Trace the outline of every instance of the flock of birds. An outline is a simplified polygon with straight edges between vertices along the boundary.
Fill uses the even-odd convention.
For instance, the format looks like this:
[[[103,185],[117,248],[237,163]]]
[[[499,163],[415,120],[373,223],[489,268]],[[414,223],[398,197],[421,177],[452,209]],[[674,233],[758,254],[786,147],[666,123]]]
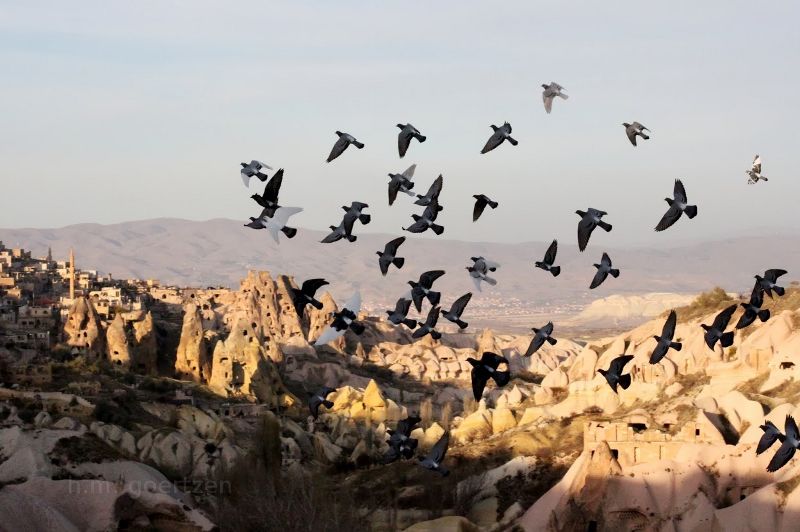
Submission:
[[[386,311],[390,323],[410,329],[415,340],[429,335],[436,341],[443,335],[436,328],[440,316],[464,329],[468,327],[462,316],[473,294],[469,292],[457,298],[448,310],[440,306],[441,293],[433,289],[434,282],[445,274],[445,270],[430,270],[408,283],[412,289],[398,299],[394,309]],[[267,230],[276,242],[280,244],[280,233],[291,240],[298,230],[287,225],[291,216],[301,212],[303,208],[279,206],[278,200],[284,172],[282,168],[269,177],[265,172],[273,168],[259,161],[241,164],[241,177],[246,187],[254,177],[266,184],[263,193],[250,196],[263,209],[258,217],[251,217],[246,227]],[[413,223],[402,230],[412,233],[432,232],[440,236],[445,228],[435,222],[443,207],[439,200],[443,185],[443,175],[439,175],[424,194],[415,194],[413,181],[416,165],[412,165],[400,174],[389,173],[388,204],[392,206],[400,193],[416,198],[414,204],[425,208],[421,214],[412,214]],[[502,363],[508,367],[509,360],[495,353],[485,351],[479,359],[469,358],[473,395],[476,401],[480,400],[490,379],[500,388],[511,380],[510,370],[499,370]],[[770,269],[762,276],[757,275],[750,302],[740,304],[745,310],[735,328],[740,329],[759,319],[763,322],[769,320],[769,310],[762,309],[764,294],[782,296],[785,290],[775,283],[786,270]],[[759,454],[779,439],[783,443],[767,470],[775,471],[786,463],[800,446],[800,435],[793,418],[787,417],[784,435],[771,422],[761,427],[765,431],[757,450]],[[361,296],[357,291],[339,311],[332,313],[331,322],[315,341],[314,345],[324,345],[344,335],[347,329],[360,336],[366,327],[357,320],[361,306]],[[330,225],[330,232],[321,242],[327,244],[343,240],[353,243],[358,237],[353,233],[356,223],[369,224],[371,220],[367,203],[356,201],[342,207],[344,214],[338,225]],[[384,459],[385,463],[413,457],[418,443],[410,434],[420,419],[413,415],[398,422],[388,441],[390,448]],[[684,214],[691,220],[698,214],[697,206],[689,204],[684,184],[678,179],[674,184],[672,198],[664,198],[669,207],[654,229],[660,232],[674,225]],[[603,220],[607,212],[589,207],[586,211],[578,210],[577,242],[581,253],[587,248],[593,231],[598,227],[609,233],[613,226]],[[733,343],[733,331],[725,331],[738,305],[732,305],[720,313],[711,325],[702,324],[706,344],[713,350],[717,341],[724,349]],[[315,278],[307,280],[292,292],[294,307],[301,316],[308,304],[321,310],[324,306],[315,296],[316,292],[328,283],[325,279]],[[665,357],[670,349],[680,351],[682,344],[673,340],[678,317],[673,310],[667,318],[650,359],[650,364],[656,364]],[[618,387],[628,389],[632,377],[623,370],[633,355],[621,355],[611,361],[609,368],[597,370],[616,394]],[[478,292],[483,284],[496,285],[498,281],[489,275],[501,265],[477,255],[466,269]],[[392,266],[401,270],[406,260],[397,254],[406,237],[401,236],[388,242],[382,251],[377,251],[379,268],[384,277]],[[423,467],[447,476],[448,470],[442,465],[449,443],[449,433],[445,432],[427,456],[418,458]],[[501,126],[491,125],[492,133],[482,149],[481,155],[494,150],[506,142],[517,147],[510,123],[504,122]],[[428,139],[416,128],[408,123],[398,125],[398,153],[401,158],[405,156],[413,140],[422,143]],[[616,278],[621,274],[604,251],[588,288],[595,289],[609,277]],[[558,341],[552,336],[554,325],[550,322],[533,330],[534,335],[524,356],[531,356],[547,342],[552,346]],[[336,131],[337,139],[326,160],[329,164],[342,155],[351,145],[361,150],[366,146],[349,133]],[[541,261],[534,265],[557,278],[562,268],[556,264],[558,241],[553,239]],[[320,407],[333,408],[333,403],[326,397],[336,389],[325,388],[309,395],[308,405],[314,420],[318,417]],[[551,113],[555,98],[568,99],[564,87],[554,82],[542,85],[545,112]],[[637,147],[637,139],[650,140],[650,130],[639,122],[622,123],[630,144]],[[474,194],[473,222],[478,220],[488,207],[496,210],[498,203],[485,194]],[[749,185],[768,179],[761,174],[761,158],[756,154],[750,170],[746,171]],[[407,316],[412,304],[420,313],[426,299],[430,305],[425,322],[419,322]]]

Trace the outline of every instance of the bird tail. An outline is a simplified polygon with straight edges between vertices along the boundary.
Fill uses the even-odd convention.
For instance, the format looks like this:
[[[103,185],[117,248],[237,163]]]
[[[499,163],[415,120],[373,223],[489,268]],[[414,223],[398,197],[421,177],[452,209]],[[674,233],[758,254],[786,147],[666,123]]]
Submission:
[[[467,328],[468,327],[468,323],[462,320],[459,319],[455,321],[456,325],[462,330]]]
[[[420,215],[412,214],[412,218],[415,222],[420,220],[421,218],[421,216]]]
[[[497,280],[491,277],[485,276],[483,279],[486,283],[492,286],[494,286],[497,284]]]
[[[360,142],[356,141],[355,141],[351,143],[359,149],[362,149],[364,146],[364,144]]]
[[[559,266],[555,266],[550,268],[550,273],[555,277],[556,277],[560,274],[561,270],[561,267]]]
[[[364,225],[370,223],[371,219],[371,215],[367,214],[361,214],[359,217],[360,222]]]
[[[417,325],[417,321],[413,319],[405,319],[401,322],[410,329],[414,329]]]
[[[620,376],[618,383],[623,389],[628,389],[631,383],[631,376],[630,374],[626,374]]]
[[[438,305],[439,301],[440,301],[441,293],[439,292],[434,291],[430,291],[427,293],[427,297],[430,303],[434,306]]]
[[[697,207],[698,206],[690,205],[686,207],[684,212],[685,212],[687,216],[691,219],[695,217],[697,214]]]
[[[285,234],[287,238],[293,238],[297,233],[297,229],[295,228],[290,227],[286,226],[281,229],[281,231]]]
[[[440,235],[444,232],[444,227],[440,225],[436,224],[431,224],[431,228],[434,232],[435,234]]]
[[[782,296],[785,294],[785,290],[783,287],[777,286],[772,287],[778,296]]]
[[[268,175],[265,174],[257,171],[256,176],[261,182],[264,182],[268,180]]]
[[[671,342],[669,347],[675,350],[676,351],[681,351],[682,347],[682,343],[678,342]]]
[[[346,237],[349,242],[354,242],[357,240],[357,236],[353,235],[347,235]]]
[[[499,205],[498,202],[495,201],[491,201],[487,203],[492,209],[496,209],[498,206]]]
[[[443,477],[449,476],[450,472],[447,468],[445,468],[440,465],[437,470]]]
[[[499,387],[505,386],[510,380],[510,371],[495,371],[492,375],[493,379]]]
[[[334,404],[333,402],[328,400],[324,400],[323,402],[322,400],[322,405],[326,407],[326,409],[330,409],[333,408]]]
[[[724,347],[728,347],[732,345],[734,340],[734,332],[730,331],[723,334],[720,339],[720,344]]]
[[[518,141],[509,136],[507,139],[513,146],[517,146],[518,145]]]
[[[415,134],[415,138],[420,142],[425,142],[427,137],[422,135],[418,135],[420,134],[416,135]]]
[[[643,139],[648,140],[650,139],[649,135],[648,135],[643,132],[639,132],[639,134]]]
[[[546,340],[550,345],[554,345],[558,342],[557,341],[556,339],[551,337],[547,337]]]
[[[601,220],[602,221],[598,221],[598,226],[605,230],[606,232],[610,232],[612,229],[612,225],[605,222]]]
[[[405,259],[401,257],[395,257],[392,262],[392,264],[399,269],[403,267]]]
[[[568,95],[560,92],[556,95],[566,100],[570,97]]]
[[[435,340],[437,340],[441,339],[442,335],[441,333],[435,330],[431,330],[430,333],[431,337]]]
[[[758,317],[762,322],[766,322],[770,317],[770,312],[767,308],[758,312]]]
[[[618,277],[620,273],[619,269],[612,269],[608,272],[612,275],[612,277],[616,278]]]
[[[350,324],[350,328],[355,334],[359,335],[363,333],[366,327],[362,324],[357,322],[353,322],[351,323]]]
[[[323,307],[323,303],[315,299],[312,299],[311,303],[313,307],[317,309],[317,310],[321,310]]]

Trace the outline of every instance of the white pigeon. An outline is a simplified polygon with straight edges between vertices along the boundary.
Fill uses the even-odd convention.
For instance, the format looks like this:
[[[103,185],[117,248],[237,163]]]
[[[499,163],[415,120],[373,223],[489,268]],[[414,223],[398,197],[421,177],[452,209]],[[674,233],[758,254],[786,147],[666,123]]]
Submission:
[[[240,173],[243,183],[248,188],[250,180],[253,176],[258,176],[261,181],[266,181],[266,176],[259,171],[264,168],[271,170],[273,168],[257,160],[252,160],[249,164],[245,163],[240,163],[242,167]]]
[[[269,218],[265,217],[261,219],[262,225],[269,231],[276,243],[280,243],[279,237],[280,231],[285,228],[290,217],[298,213],[303,211],[303,209],[299,207],[279,207],[275,212],[273,216]]]
[[[566,100],[569,96],[561,91],[567,90],[555,82],[551,82],[549,85],[545,84],[541,85],[544,89],[542,96],[545,109],[548,114],[551,113],[552,103],[556,96]]]
[[[313,343],[314,346],[324,345],[344,335],[348,328],[350,328],[355,324],[355,320],[361,308],[361,293],[357,291],[345,304],[341,311],[333,314],[333,320]],[[358,329],[363,330],[363,325],[353,330],[358,333]]]
[[[749,177],[748,184],[756,184],[759,180],[768,181],[768,180],[765,176],[761,175],[762,165],[760,155],[755,155],[750,171],[749,169],[746,173]]]
[[[489,272],[494,272],[500,265],[497,263],[479,256],[480,257],[472,257],[474,265],[466,268],[477,290],[482,292],[482,286],[481,281],[493,286],[497,285],[497,280],[488,275]]]

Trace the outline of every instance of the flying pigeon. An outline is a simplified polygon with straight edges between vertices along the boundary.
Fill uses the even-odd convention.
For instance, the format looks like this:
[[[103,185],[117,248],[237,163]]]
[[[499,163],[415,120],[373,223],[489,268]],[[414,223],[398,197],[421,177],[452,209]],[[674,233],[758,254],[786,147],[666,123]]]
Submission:
[[[732,316],[736,309],[737,305],[733,304],[722,311],[716,316],[712,325],[701,324],[701,327],[706,331],[704,337],[706,344],[712,351],[718,340],[723,348],[728,347],[733,344],[734,336],[734,331],[724,332]]]
[[[557,96],[565,100],[568,99],[568,95],[563,92],[566,89],[555,82],[551,82],[549,85],[545,84],[541,85],[544,89],[542,96],[545,109],[548,114],[551,114],[552,103],[555,97]]]
[[[281,167],[269,180],[266,185],[262,195],[254,194],[249,196],[265,210],[262,216],[265,214],[269,217],[273,216],[275,210],[279,207],[278,202],[279,191],[280,191],[284,171]]]
[[[262,230],[267,228],[267,224],[270,218],[274,216],[277,209],[264,208],[258,218],[250,217],[250,222],[243,226],[258,230]],[[282,232],[289,238],[293,238],[297,232],[296,228],[285,226],[279,230]]]
[[[310,412],[315,420],[318,418],[319,412],[319,408],[322,404],[326,409],[331,409],[335,404],[331,401],[327,400],[328,395],[335,392],[336,388],[324,387],[317,393],[309,393],[309,397],[308,404]]]
[[[488,140],[481,151],[482,155],[494,149],[506,140],[507,140],[514,146],[518,145],[518,142],[510,136],[512,131],[511,125],[507,122],[506,122],[501,126],[490,125],[494,132]]]
[[[754,158],[751,169],[745,172],[749,177],[748,184],[756,184],[759,180],[768,181],[768,178],[760,174],[762,165],[760,156],[757,154]]]
[[[610,365],[608,370],[598,369],[597,372],[604,376],[609,385],[616,394],[617,392],[617,385],[621,386],[623,389],[627,389],[631,383],[631,378],[630,374],[622,374],[625,365],[635,357],[632,355],[621,355],[611,361]]]
[[[672,342],[676,328],[677,318],[676,312],[672,310],[663,326],[661,336],[653,336],[658,343],[650,357],[650,364],[656,364],[664,358],[670,348],[679,351],[682,349],[682,344],[678,342]]]
[[[418,282],[409,281],[408,284],[412,287],[411,294],[411,298],[417,311],[421,311],[423,298],[427,298],[432,306],[437,306],[440,300],[441,294],[431,289],[434,282],[440,277],[445,274],[445,270],[434,270],[425,272],[420,275]]]
[[[471,373],[472,386],[474,399],[479,402],[487,382],[490,378],[494,380],[498,387],[502,387],[510,381],[510,371],[498,371],[497,368],[501,362],[508,364],[508,359],[491,352],[484,352],[480,361],[473,358],[467,358],[467,362],[473,366]]]
[[[646,140],[650,138],[644,131],[650,132],[650,130],[638,122],[633,122],[632,124],[626,123],[621,124],[625,127],[626,134],[633,146],[637,146],[636,136],[638,136]]]
[[[596,288],[602,284],[609,274],[616,279],[619,275],[619,270],[612,268],[612,263],[610,257],[604,252],[601,258],[601,264],[593,264],[597,269],[589,288],[592,289]]]
[[[437,324],[440,312],[440,308],[437,306],[432,306],[428,314],[425,322],[412,334],[412,338],[417,339],[422,338],[429,333],[434,340],[438,340],[441,338],[442,334],[435,329],[436,324]]]
[[[494,287],[497,283],[497,280],[488,275],[489,272],[494,272],[500,266],[499,264],[488,260],[480,256],[478,257],[470,257],[474,265],[466,267],[466,268],[477,290],[481,292],[481,280]]]
[[[441,312],[444,317],[449,321],[456,324],[462,330],[468,327],[468,323],[460,319],[463,313],[472,296],[472,293],[467,293],[458,298],[451,306],[449,311],[442,310]]]
[[[771,421],[765,421],[765,425],[760,425],[760,427],[764,433],[761,437],[757,445],[756,454],[759,455],[766,451],[777,441],[783,442],[785,440],[785,436],[780,431]]]
[[[542,262],[535,262],[535,266],[546,271],[548,271],[555,277],[559,275],[561,270],[561,266],[554,266],[558,247],[557,240],[553,240],[546,252]]]
[[[551,345],[555,345],[558,341],[551,336],[554,328],[552,321],[548,323],[540,329],[532,328],[534,335],[524,356],[530,356],[541,348],[546,340]]]
[[[390,437],[387,442],[390,448],[384,456],[383,463],[385,464],[393,462],[402,457],[408,459],[412,458],[418,445],[417,439],[409,437],[416,424],[421,421],[420,417],[412,415],[403,420],[398,421],[395,430],[386,430]]]
[[[359,292],[356,292],[345,304],[341,311],[333,313],[333,319],[331,323],[312,344],[317,346],[326,344],[344,335],[348,328],[356,334],[360,335],[364,330],[364,325],[355,321],[361,308],[361,297]]]
[[[365,209],[369,207],[369,205],[363,202],[353,201],[349,207],[343,205],[342,208],[345,212],[345,219],[352,218],[353,222],[357,219],[364,225],[370,224],[371,219],[371,215],[361,212]]]
[[[473,195],[476,200],[473,211],[473,222],[477,221],[484,211],[485,207],[488,205],[493,209],[497,208],[498,204],[497,202],[493,201],[487,196],[483,194]]]
[[[381,271],[384,276],[388,273],[389,266],[393,264],[396,268],[400,269],[403,267],[405,259],[402,257],[397,257],[396,254],[398,249],[405,241],[405,237],[399,237],[388,242],[385,246],[383,252],[377,251],[376,253],[379,257],[379,266]]]
[[[387,312],[389,321],[396,325],[405,324],[410,330],[416,328],[417,324],[417,320],[406,318],[412,301],[410,299],[400,298],[397,302],[394,310],[385,311]]]
[[[363,149],[364,144],[356,140],[352,135],[338,131],[336,131],[338,138],[331,151],[326,161],[328,163],[340,156],[351,143],[359,149]]]
[[[388,187],[388,197],[390,206],[393,204],[399,191],[413,197],[415,195],[412,191],[414,184],[412,180],[415,170],[417,164],[413,164],[401,174],[395,174],[389,173],[390,181]]]
[[[267,180],[269,176],[259,171],[265,168],[271,170],[271,167],[257,160],[252,160],[249,164],[244,162],[240,163],[242,167],[240,174],[243,182],[246,187],[249,187],[250,179],[255,176],[261,181],[263,182]]]
[[[440,174],[433,182],[425,195],[417,195],[417,199],[415,202],[415,204],[423,206],[427,206],[437,201],[443,185],[443,176]]]
[[[445,432],[433,447],[426,457],[419,457],[419,461],[421,466],[429,470],[438,472],[443,476],[449,475],[449,470],[443,467],[442,463],[445,458],[449,443],[449,432]]]
[[[273,217],[267,217],[263,215],[260,221],[265,229],[267,229],[277,244],[280,244],[279,233],[282,232],[289,238],[293,238],[296,234],[297,230],[286,225],[290,217],[304,210],[298,207],[279,207],[274,212]]]
[[[665,199],[669,206],[667,212],[665,213],[655,229],[657,231],[662,231],[673,225],[681,216],[684,212],[692,220],[697,214],[697,207],[693,205],[688,205],[686,193],[681,180],[677,179],[674,186],[674,199],[666,198]]]
[[[320,243],[331,243],[346,238],[349,242],[353,242],[357,240],[357,236],[352,235],[352,231],[354,223],[357,218],[351,216],[345,215],[339,225],[340,226],[329,226],[332,232],[323,239]]]
[[[779,286],[776,284],[778,278],[786,274],[788,271],[781,269],[770,269],[765,271],[764,276],[755,275],[756,285],[771,298],[773,298],[772,292],[774,291],[778,296],[782,296],[786,293],[784,287]]]
[[[408,227],[403,227],[402,229],[412,233],[422,233],[430,229],[437,235],[441,235],[445,228],[441,225],[434,223],[438,216],[439,211],[444,209],[440,206],[437,200],[433,200],[425,209],[422,215],[411,215],[415,223],[414,223]]]
[[[411,124],[397,124],[397,127],[401,130],[398,136],[398,149],[400,158],[404,157],[406,153],[412,138],[416,138],[420,143],[425,142],[426,138]]]
[[[790,461],[798,447],[800,447],[800,435],[795,421],[792,416],[787,415],[785,420],[784,437],[781,441],[781,445],[778,450],[769,463],[767,467],[767,471],[774,472],[780,469]]]
[[[575,212],[581,217],[578,227],[578,245],[581,252],[585,250],[591,235],[595,228],[599,226],[608,233],[612,230],[612,225],[602,221],[601,218],[607,214],[607,212],[598,210],[593,208],[588,208],[587,212],[579,210]]]
[[[323,304],[314,297],[318,289],[329,284],[325,279],[319,278],[305,280],[301,288],[292,288],[291,293],[294,306],[298,315],[302,317],[305,306],[310,304],[318,310],[323,308]]]
[[[736,325],[735,329],[741,329],[748,326],[754,322],[756,318],[760,319],[762,322],[766,322],[770,317],[770,311],[767,309],[761,309],[763,302],[763,293],[759,285],[755,284],[748,303],[739,303],[744,308],[744,312]]]

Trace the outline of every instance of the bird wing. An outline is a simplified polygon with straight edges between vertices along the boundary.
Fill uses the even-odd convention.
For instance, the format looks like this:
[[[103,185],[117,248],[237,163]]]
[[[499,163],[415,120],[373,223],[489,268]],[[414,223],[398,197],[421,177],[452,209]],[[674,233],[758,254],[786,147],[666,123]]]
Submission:
[[[409,310],[410,306],[412,302],[411,300],[403,297],[397,300],[395,308],[395,312],[404,316],[406,316]]]
[[[676,179],[673,192],[675,200],[683,203],[687,203],[687,197],[685,189],[683,184],[680,179]]]
[[[413,178],[415,172],[416,166],[416,164],[412,164],[411,166],[404,171],[401,175],[409,180]]]
[[[361,296],[359,291],[356,291],[350,299],[345,303],[344,307],[352,312],[357,315],[361,309]]]
[[[650,357],[649,362],[651,364],[657,364],[666,354],[668,350],[669,346],[659,342]]]
[[[504,137],[503,133],[498,130],[494,133],[490,137],[481,151],[482,155],[492,150],[502,143]]]
[[[622,375],[624,367],[628,362],[635,357],[632,355],[622,355],[612,360],[609,368],[608,372],[617,375]]]
[[[399,246],[405,242],[406,238],[401,236],[389,242],[385,246],[384,253],[388,253],[394,256]]]
[[[789,439],[795,442],[800,441],[800,436],[797,425],[793,417],[787,414],[785,421],[784,432],[787,440]]]
[[[499,365],[499,364],[505,360],[504,358],[492,352],[485,351],[487,352],[483,352],[481,359],[481,363],[492,368],[492,369],[496,369]]]
[[[435,327],[438,321],[440,313],[440,306],[432,306],[426,318],[425,326],[432,328],[431,329]]]
[[[459,317],[461,316],[470,300],[472,296],[472,293],[466,293],[457,299],[451,306],[450,313],[454,314]]]
[[[774,472],[778,470],[791,460],[794,454],[796,449],[787,436],[786,440],[781,445],[778,450],[769,463],[767,467],[767,471]]]
[[[393,176],[388,185],[388,198],[390,207],[395,201],[401,185],[400,179]]]
[[[591,234],[595,227],[595,224],[587,217],[583,217],[578,225],[578,242],[580,251],[584,251],[588,244]]]
[[[439,205],[437,200],[434,198],[431,202],[426,208],[423,212],[422,217],[430,221],[434,221],[437,219],[439,211],[442,210]]]
[[[327,159],[327,162],[330,162],[338,157],[345,150],[349,143],[345,137],[346,136],[340,136],[334,145]]]
[[[626,127],[626,134],[630,142],[635,146],[637,145],[636,134],[636,130],[632,127]]]
[[[606,252],[604,252],[601,258],[601,264],[605,266],[609,267],[613,266],[610,258]]]
[[[545,111],[549,114],[550,112],[551,114],[552,104],[554,97],[546,88],[542,94]]]
[[[548,248],[545,254],[544,258],[544,262],[549,265],[553,265],[555,261],[557,253],[558,243],[557,245],[557,240],[553,240],[553,241]]]
[[[663,327],[661,336],[666,339],[672,340],[676,327],[677,317],[676,313],[673,309],[669,315]]]
[[[302,285],[301,290],[305,295],[313,296],[320,287],[330,284],[324,279],[322,278],[307,279]]]
[[[470,274],[471,280],[472,280],[476,290],[479,292],[482,292],[482,288],[481,284],[482,276],[476,272],[471,272]]]
[[[773,423],[769,421],[759,427],[765,432],[761,437],[757,445],[756,454],[759,455],[767,450],[778,440],[781,433]]]
[[[389,267],[391,263],[391,261],[384,256],[386,255],[384,255],[379,258],[379,267],[382,274],[382,275],[386,275],[388,272]]]
[[[544,338],[539,334],[535,334],[533,337],[525,354],[525,356],[529,356],[536,352],[540,348],[541,348],[544,342]]]
[[[764,278],[769,281],[775,283],[780,276],[785,275],[788,271],[781,269],[770,269],[765,271]]]
[[[284,170],[283,169],[279,169],[268,182],[265,187],[262,197],[265,201],[269,201],[277,203],[280,189],[281,188]]]
[[[268,225],[272,224],[276,226],[280,229],[284,227],[288,221],[290,217],[298,213],[303,211],[303,208],[297,207],[279,207],[271,218],[269,218],[267,223]]]
[[[473,395],[476,401],[479,401],[482,395],[488,378],[487,373],[483,368],[474,367],[471,372],[471,380]]]
[[[419,280],[419,284],[425,288],[430,289],[435,281],[440,277],[445,274],[445,270],[434,270],[432,271],[428,271],[421,274]]]
[[[342,329],[341,331],[337,331],[334,327],[328,326],[313,343],[313,345],[324,345],[344,335],[346,329]]]
[[[346,213],[343,218],[341,225],[344,228],[345,234],[350,235],[352,234],[352,230],[355,222],[358,218],[358,215]]]
[[[761,159],[759,155],[755,155],[752,165],[752,171],[756,173],[756,174],[760,174],[762,166]]]
[[[338,232],[338,228],[329,233],[322,241],[321,239],[321,243],[332,243],[337,241],[341,239],[342,235]]]
[[[484,211],[487,204],[486,200],[480,197],[476,199],[473,211],[473,222],[477,221]]]
[[[414,233],[422,233],[427,229],[428,225],[421,219],[410,226],[403,229],[409,232]]]
[[[399,155],[402,159],[406,153],[409,146],[412,135],[411,133],[407,132],[403,128],[400,132],[398,136],[398,147]]]
[[[717,329],[720,333],[724,331],[737,307],[737,305],[733,304],[725,309],[716,316],[712,325],[713,328]]]
[[[426,198],[434,199],[438,198],[443,186],[443,176],[440,174],[434,181],[429,188],[425,196]]]
[[[433,460],[439,465],[444,459],[449,445],[449,432],[445,432],[436,443],[431,450],[429,457]]]
[[[604,270],[598,269],[594,276],[592,281],[590,285],[590,289],[593,289],[601,285],[608,276],[608,272]]]
[[[552,322],[548,322],[545,326],[540,329],[540,330],[548,336],[550,336],[554,330],[554,326]]]
[[[749,304],[759,309],[763,304],[763,292],[760,286],[757,282],[751,294]]]
[[[261,170],[259,169],[264,168],[271,170],[273,169],[272,167],[260,161],[256,160],[252,160],[250,164],[253,167],[257,170]]]
[[[246,173],[246,169],[243,168],[240,172],[240,175],[242,180],[245,187],[249,187],[250,178],[250,174]]]
[[[659,232],[665,230],[670,227],[680,218],[682,213],[681,209],[674,202],[665,213],[660,221],[656,226],[655,231]]]

